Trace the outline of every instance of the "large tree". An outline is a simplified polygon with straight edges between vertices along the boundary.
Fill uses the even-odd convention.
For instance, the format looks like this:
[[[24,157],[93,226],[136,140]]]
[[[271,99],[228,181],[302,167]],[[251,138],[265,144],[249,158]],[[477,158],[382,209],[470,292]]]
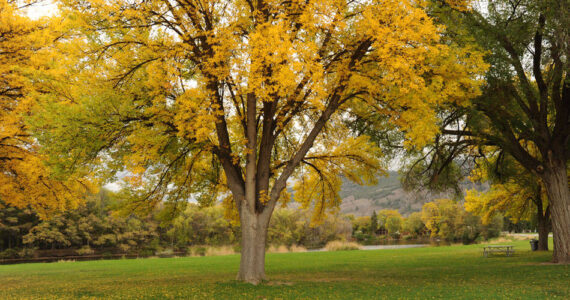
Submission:
[[[207,203],[222,197],[230,215],[238,216],[241,226],[241,260],[238,279],[253,283],[265,279],[265,250],[268,223],[278,202],[288,202],[287,181],[294,178],[295,201],[314,209],[315,222],[328,210],[335,209],[339,205],[340,174],[358,183],[371,182],[382,168],[379,150],[365,136],[352,137],[343,121],[373,111],[406,134],[409,146],[425,144],[437,130],[435,108],[446,103],[461,103],[478,93],[480,68],[485,65],[480,54],[469,47],[460,46],[445,39],[443,27],[436,26],[417,1],[295,1],[229,0],[81,1],[63,1],[62,14],[68,16],[74,31],[61,40],[60,50],[68,53],[53,64],[67,64],[68,72],[49,78],[55,88],[45,100],[44,113],[35,122],[38,140],[49,147],[52,167],[63,175],[86,164],[101,172],[127,166],[129,182],[135,186],[135,207],[164,200],[173,202],[191,198]]]
[[[486,59],[491,65],[487,74],[483,94],[472,101],[472,105],[445,112],[440,133],[428,150],[419,154],[419,158],[409,168],[412,182],[437,188],[445,187],[463,174],[461,166],[467,166],[468,158],[502,151],[540,179],[544,185],[550,205],[554,243],[553,262],[570,263],[570,195],[567,177],[570,137],[570,3],[566,1],[501,0],[497,1],[480,2],[476,9],[469,10],[459,9],[450,1],[434,1],[431,12],[448,25],[448,31],[456,33],[456,38],[473,37],[488,53]]]
[[[480,146],[497,146],[514,158],[525,168],[540,178],[544,184],[549,199],[554,239],[553,262],[570,263],[570,194],[567,177],[570,128],[570,26],[570,3],[566,1],[509,1],[491,1],[478,9],[447,14],[457,24],[465,24],[464,30],[469,30],[479,43],[490,51],[488,58],[491,65],[483,95],[474,100],[473,109],[468,111],[464,123],[468,128],[459,130],[449,129],[442,132],[457,137],[477,140]]]

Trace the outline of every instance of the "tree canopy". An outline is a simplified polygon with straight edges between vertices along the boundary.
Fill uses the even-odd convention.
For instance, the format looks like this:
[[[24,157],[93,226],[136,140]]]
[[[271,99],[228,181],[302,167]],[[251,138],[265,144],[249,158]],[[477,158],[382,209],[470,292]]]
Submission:
[[[57,46],[61,57],[53,60],[54,68],[66,69],[64,73],[51,75],[52,89],[40,98],[44,107],[33,122],[39,142],[46,147],[52,168],[61,176],[86,168],[98,177],[112,178],[115,172],[127,169],[128,181],[134,188],[135,207],[166,201],[196,199],[205,205],[222,196],[229,214],[239,218],[242,226],[242,261],[239,278],[254,283],[264,278],[264,251],[268,224],[277,202],[286,203],[289,198],[286,188],[288,180],[294,181],[295,200],[305,207],[313,207],[315,222],[328,210],[334,210],[339,204],[340,175],[359,183],[371,182],[383,168],[380,149],[365,136],[351,136],[345,121],[373,114],[406,134],[406,147],[423,146],[438,131],[436,111],[443,105],[466,105],[469,98],[479,95],[480,76],[486,66],[479,51],[469,43],[451,41],[444,27],[434,23],[422,1],[238,1],[216,0],[184,1],[167,0],[145,1],[64,1],[60,9],[68,29]]]
[[[488,191],[480,192],[473,190],[468,190],[465,199],[465,207],[467,211],[482,217],[483,224],[488,224],[498,213],[507,216],[516,224],[522,220],[537,221],[539,237],[539,250],[548,250],[548,235],[551,229],[550,210],[550,205],[541,179],[524,168],[511,157],[505,157],[505,153],[499,153],[494,156],[490,155],[486,158],[477,158],[478,166],[474,169],[470,178],[473,181],[481,181],[491,183]]]
[[[45,156],[38,152],[38,144],[29,131],[29,127],[23,119],[31,114],[36,104],[35,94],[41,93],[42,87],[41,82],[34,81],[34,77],[45,70],[43,59],[50,56],[44,51],[55,40],[56,34],[47,19],[33,21],[23,15],[22,10],[31,1],[22,1],[0,0],[0,199],[6,204],[18,207],[33,207],[43,218],[56,211],[76,206],[82,193],[91,188],[87,181],[76,176],[69,177],[65,180],[58,180],[43,163]]]
[[[489,153],[496,153],[500,158],[511,157],[529,172],[540,178],[544,185],[550,203],[554,238],[554,249],[553,262],[570,262],[570,196],[567,177],[570,130],[570,71],[568,38],[570,25],[569,1],[491,1],[471,10],[457,9],[445,1],[434,1],[433,11],[459,38],[471,36],[484,49],[489,51],[485,59],[491,66],[485,76],[486,80],[482,95],[473,99],[472,105],[461,107],[442,113],[444,121],[439,134],[429,150],[420,153],[419,158],[412,166],[410,174],[419,182],[436,188],[444,187],[466,174],[461,167],[468,166],[466,158],[482,157]]]

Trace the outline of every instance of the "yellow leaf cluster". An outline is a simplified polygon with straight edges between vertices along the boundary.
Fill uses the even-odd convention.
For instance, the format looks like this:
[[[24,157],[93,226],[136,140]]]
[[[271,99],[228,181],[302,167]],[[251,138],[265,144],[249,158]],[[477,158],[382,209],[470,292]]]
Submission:
[[[478,167],[473,170],[470,177],[471,181],[490,182],[490,189],[486,191],[468,190],[465,199],[465,210],[481,217],[484,224],[488,224],[496,214],[500,213],[509,217],[515,223],[521,220],[530,220],[536,213],[536,202],[541,200],[543,211],[548,207],[548,199],[542,183],[539,178],[529,172],[518,163],[509,159],[509,173],[503,174],[500,181],[495,180],[493,173],[496,167],[498,157],[488,154],[488,158],[482,159],[478,162]]]
[[[368,137],[364,136],[356,137],[346,137],[346,131],[339,130],[343,128],[339,125],[336,132],[323,136],[326,148],[316,149],[308,154],[301,167],[293,187],[295,201],[301,204],[303,208],[312,208],[314,212],[312,220],[312,224],[318,224],[323,221],[325,212],[334,212],[341,200],[338,194],[342,184],[341,176],[358,184],[372,184],[376,182],[376,176],[380,170],[384,169],[381,160],[381,152],[379,148],[369,141]]]
[[[69,92],[53,97],[72,124],[94,123],[76,136],[94,134],[88,141],[88,151],[72,150],[72,157],[106,160],[107,165],[124,166],[138,176],[133,183],[144,186],[154,183],[165,183],[156,193],[161,196],[217,193],[229,190],[223,169],[230,164],[239,177],[245,174],[247,156],[270,144],[274,147],[265,153],[270,162],[252,162],[269,167],[269,186],[257,191],[256,200],[265,206],[272,187],[319,122],[327,124],[310,144],[312,148],[308,151],[290,180],[295,186],[295,199],[316,211],[315,220],[325,211],[334,209],[339,203],[340,175],[358,183],[371,183],[382,168],[381,151],[366,138],[353,136],[345,126],[347,119],[371,114],[405,133],[408,147],[426,145],[438,131],[437,112],[444,105],[465,103],[479,93],[481,74],[486,68],[481,54],[472,46],[460,46],[445,40],[445,28],[435,24],[422,1],[400,0],[347,1],[343,0],[301,1],[263,1],[251,6],[251,1],[206,0],[175,3],[171,1],[144,1],[62,0],[62,14],[67,16],[70,35],[59,51],[73,52],[75,61],[66,62],[69,74],[54,74],[73,84]],[[255,118],[257,143],[253,149],[247,149],[246,118]],[[57,141],[59,149],[69,149],[71,145]],[[289,197],[281,193],[281,201],[286,202]],[[227,159],[222,169],[221,159]]]
[[[55,211],[59,211],[75,207],[81,202],[86,191],[92,191],[93,187],[88,181],[77,178],[69,178],[64,181],[56,179],[48,168],[44,165],[45,157],[39,153],[39,147],[35,141],[30,135],[25,119],[31,113],[36,103],[33,95],[37,85],[33,86],[32,78],[35,73],[45,70],[45,57],[39,49],[43,49],[54,36],[54,32],[46,24],[46,20],[32,21],[23,15],[17,8],[24,2],[0,0],[0,141],[0,200],[6,204],[18,207],[31,207],[42,217],[46,217]]]
[[[436,199],[435,201],[426,203],[423,205],[421,213],[421,218],[427,228],[431,233],[432,237],[437,235],[444,236],[456,227],[456,224],[460,224],[462,219],[462,213],[463,209],[460,204],[450,199]]]

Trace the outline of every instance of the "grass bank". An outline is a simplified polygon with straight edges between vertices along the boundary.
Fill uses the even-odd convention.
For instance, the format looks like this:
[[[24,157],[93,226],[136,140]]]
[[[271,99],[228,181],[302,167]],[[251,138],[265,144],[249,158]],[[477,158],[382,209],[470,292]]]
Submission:
[[[54,299],[75,298],[165,299],[174,298],[215,299],[239,298],[248,299],[341,299],[416,298],[493,299],[570,299],[570,266],[548,264],[552,252],[530,252],[528,241],[508,242],[515,245],[516,253],[514,257],[495,256],[486,259],[482,255],[482,245],[458,246],[388,250],[291,253],[276,253],[267,255],[267,272],[271,281],[256,287],[234,281],[240,259],[238,255],[210,257],[200,257],[120,260],[10,265],[0,266],[0,299]]]

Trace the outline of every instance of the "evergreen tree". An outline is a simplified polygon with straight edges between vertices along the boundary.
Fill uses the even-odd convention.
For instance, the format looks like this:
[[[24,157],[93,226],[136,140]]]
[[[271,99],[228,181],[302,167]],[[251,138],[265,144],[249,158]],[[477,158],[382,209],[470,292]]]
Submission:
[[[378,218],[376,212],[377,211],[373,211],[373,212],[370,219],[370,224],[369,231],[370,229],[370,234],[376,234],[376,232],[378,229]]]

